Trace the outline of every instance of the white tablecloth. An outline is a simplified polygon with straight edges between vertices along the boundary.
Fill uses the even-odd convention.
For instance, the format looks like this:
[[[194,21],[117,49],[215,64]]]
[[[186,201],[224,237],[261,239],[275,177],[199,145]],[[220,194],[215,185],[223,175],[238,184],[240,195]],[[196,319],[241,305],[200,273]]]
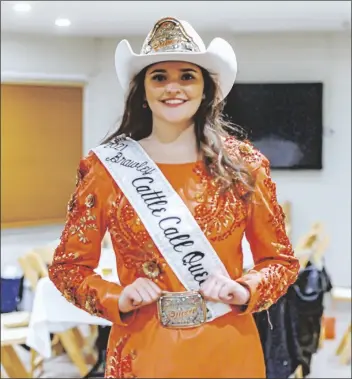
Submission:
[[[48,277],[39,280],[36,289],[26,344],[32,348],[45,358],[50,358],[52,354],[51,346],[50,333],[55,333],[62,332],[79,325],[112,325],[109,321],[99,317],[93,316],[70,303],[65,299]],[[96,272],[103,276],[104,279],[119,283],[118,279],[114,255],[113,251],[109,249],[103,249],[99,265]],[[105,276],[101,273],[103,268],[111,268],[112,272],[109,276]]]

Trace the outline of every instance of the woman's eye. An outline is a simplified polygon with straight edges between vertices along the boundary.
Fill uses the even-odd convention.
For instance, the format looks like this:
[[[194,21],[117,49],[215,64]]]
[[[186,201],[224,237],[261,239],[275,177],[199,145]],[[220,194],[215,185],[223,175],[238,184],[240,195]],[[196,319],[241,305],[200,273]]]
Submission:
[[[194,76],[192,74],[188,73],[187,73],[183,75],[182,76],[182,80],[190,80],[194,79]]]
[[[164,75],[158,74],[154,76],[153,75],[152,80],[159,82],[160,82],[166,79]]]

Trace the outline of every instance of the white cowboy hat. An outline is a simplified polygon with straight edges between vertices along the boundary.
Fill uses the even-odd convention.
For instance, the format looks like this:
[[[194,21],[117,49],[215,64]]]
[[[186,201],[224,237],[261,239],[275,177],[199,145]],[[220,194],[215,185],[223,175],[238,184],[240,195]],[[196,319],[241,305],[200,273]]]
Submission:
[[[156,23],[144,42],[140,54],[134,53],[128,41],[123,39],[118,45],[115,52],[115,66],[118,79],[125,93],[128,91],[130,84],[134,77],[143,69],[149,65],[164,61],[183,61],[195,64],[207,70],[216,79],[221,91],[222,100],[226,97],[234,84],[237,72],[237,62],[235,52],[229,43],[221,38],[217,38],[213,39],[207,49],[198,34],[188,22],[175,19],[175,18],[168,17],[160,20]]]

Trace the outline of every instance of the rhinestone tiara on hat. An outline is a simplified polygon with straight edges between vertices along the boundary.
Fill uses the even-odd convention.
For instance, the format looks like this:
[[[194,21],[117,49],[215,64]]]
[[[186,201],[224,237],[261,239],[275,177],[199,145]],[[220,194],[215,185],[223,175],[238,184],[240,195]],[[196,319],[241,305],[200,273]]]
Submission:
[[[141,54],[145,54],[167,52],[200,52],[200,48],[187,33],[181,22],[174,18],[170,17],[166,17],[158,21],[146,39],[141,50]]]

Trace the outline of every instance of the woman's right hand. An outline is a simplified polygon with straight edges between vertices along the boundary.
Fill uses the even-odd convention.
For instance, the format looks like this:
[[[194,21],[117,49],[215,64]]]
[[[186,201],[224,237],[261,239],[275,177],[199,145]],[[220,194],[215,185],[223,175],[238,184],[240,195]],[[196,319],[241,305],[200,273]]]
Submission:
[[[138,278],[131,284],[126,286],[121,293],[119,299],[118,305],[121,313],[127,313],[143,306],[154,303],[161,297],[162,291],[154,282],[149,279],[145,278]]]

